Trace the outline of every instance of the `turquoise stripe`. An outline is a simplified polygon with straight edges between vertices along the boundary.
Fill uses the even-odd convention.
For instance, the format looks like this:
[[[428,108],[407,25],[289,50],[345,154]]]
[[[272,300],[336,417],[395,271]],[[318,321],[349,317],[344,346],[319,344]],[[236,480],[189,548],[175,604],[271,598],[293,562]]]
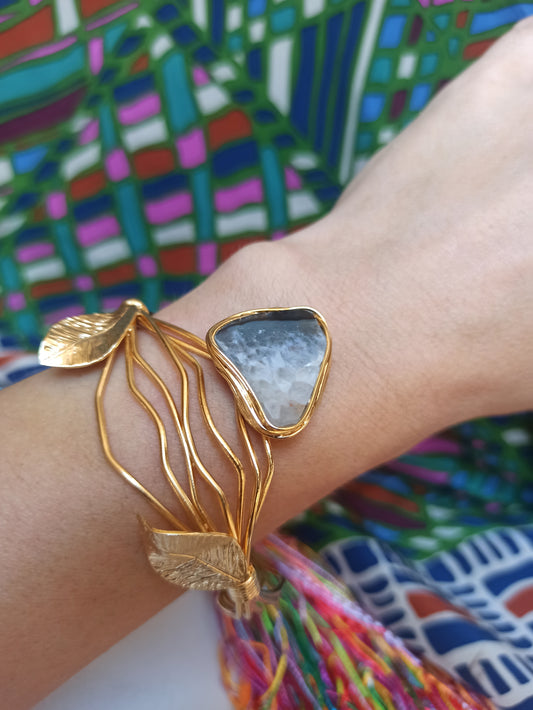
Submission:
[[[149,249],[149,242],[142,213],[139,206],[140,202],[133,185],[129,182],[125,182],[117,187],[117,198],[121,220],[133,254],[141,254],[145,252]]]
[[[4,106],[9,102],[24,99],[30,96],[54,89],[62,82],[73,77],[85,67],[84,46],[77,46],[71,50],[42,63],[11,71],[0,78],[0,96]]]
[[[4,289],[12,291],[19,290],[21,287],[18,271],[12,258],[8,257],[4,257],[0,259],[0,276]]]
[[[270,211],[271,228],[275,230],[286,227],[287,223],[287,216],[285,199],[284,178],[282,169],[275,151],[270,147],[264,147],[261,151],[261,162],[264,170],[266,195]]]
[[[40,331],[37,320],[33,314],[25,311],[20,312],[15,314],[16,330],[26,336],[31,338],[35,338],[35,334]]]
[[[157,278],[147,278],[142,280],[143,297],[143,301],[150,311],[154,312],[158,310],[160,305],[159,290],[159,284]]]
[[[163,62],[162,71],[163,75],[166,104],[168,108],[171,127],[174,131],[182,132],[192,125],[197,121],[197,113],[196,106],[189,88],[190,84],[187,68],[183,55],[175,53]]]
[[[106,54],[111,52],[114,49],[121,37],[124,33],[127,27],[127,23],[122,23],[113,26],[106,31],[104,37],[104,50]]]
[[[212,239],[214,234],[213,213],[211,199],[211,187],[209,170],[204,166],[194,170],[192,173],[192,188],[194,197],[195,213],[197,220],[197,238],[201,241],[208,241]]]
[[[117,146],[117,135],[113,118],[109,104],[104,104],[100,107],[99,114],[99,121],[100,133],[104,150],[107,153]]]
[[[64,259],[66,264],[69,269],[75,272],[81,272],[82,268],[77,249],[73,239],[71,228],[66,221],[57,221],[53,223],[53,231],[61,254]]]

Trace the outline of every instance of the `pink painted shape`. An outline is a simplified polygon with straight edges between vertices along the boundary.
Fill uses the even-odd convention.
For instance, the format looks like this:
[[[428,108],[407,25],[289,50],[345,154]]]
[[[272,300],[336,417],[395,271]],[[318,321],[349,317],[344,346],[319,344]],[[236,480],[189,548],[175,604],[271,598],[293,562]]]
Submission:
[[[42,0],[29,0],[30,5],[34,6],[39,4]]]
[[[216,269],[217,263],[217,248],[215,243],[205,243],[199,245],[197,249],[197,257],[199,272],[202,275],[207,275],[211,273]]]
[[[77,228],[77,235],[80,245],[86,247],[100,242],[107,238],[120,234],[120,227],[117,220],[114,216],[109,215],[79,225]]]
[[[23,309],[26,305],[26,301],[25,297],[23,293],[9,293],[7,296],[7,305],[10,310],[14,311],[18,311]]]
[[[80,275],[75,277],[74,281],[76,289],[83,292],[89,291],[93,288],[94,284],[92,277],[88,275]]]
[[[147,203],[145,207],[146,214],[148,221],[152,224],[163,224],[191,213],[193,208],[191,193],[178,193],[165,198]]]
[[[137,123],[159,113],[161,109],[161,104],[159,95],[154,93],[143,97],[129,105],[118,108],[118,115],[120,122],[124,125],[131,125]]]
[[[104,45],[103,38],[97,37],[91,39],[88,46],[89,50],[89,64],[91,72],[94,75],[98,74],[103,66],[104,58]]]
[[[302,189],[302,182],[300,176],[292,167],[288,166],[285,169],[285,180],[287,189],[292,190]]]
[[[0,15],[0,24],[6,22],[16,16],[15,15],[14,13],[10,13],[12,14]]]
[[[210,78],[206,71],[203,67],[195,66],[193,69],[193,79],[195,84],[199,86],[204,85],[210,83]]]
[[[157,265],[155,259],[151,256],[147,255],[143,255],[138,258],[137,265],[140,272],[142,276],[147,277],[152,277],[156,275],[158,270]]]
[[[76,42],[76,38],[70,37],[55,43],[50,44],[31,51],[13,60],[8,62],[3,66],[2,70],[5,71],[16,66],[35,59],[55,54],[67,47],[70,46]]]
[[[278,230],[280,231],[276,231],[271,234],[271,240],[273,241],[281,239],[286,236],[286,233],[284,231]]]
[[[138,7],[138,3],[132,3],[117,10],[112,13],[93,22],[87,25],[86,28],[89,32],[111,22],[115,19],[125,14]]]
[[[176,146],[182,167],[191,168],[205,162],[206,158],[206,147],[203,133],[201,129],[194,129],[189,133],[177,139]]]
[[[17,258],[20,263],[28,263],[41,258],[46,258],[54,254],[54,248],[53,244],[46,242],[39,242],[17,249]]]
[[[119,149],[116,149],[109,154],[105,159],[108,174],[111,180],[118,181],[125,179],[130,174],[130,170],[127,158],[123,150]]]
[[[83,314],[84,310],[82,306],[71,306],[45,314],[44,319],[44,323],[49,326],[65,318],[69,317]]]
[[[252,178],[230,188],[223,188],[216,191],[214,199],[216,209],[220,212],[231,212],[247,204],[261,202],[263,198],[263,192],[261,180],[258,178]]]
[[[425,8],[429,7],[430,5],[430,0],[419,0],[420,5]]]
[[[85,128],[81,132],[79,138],[79,144],[84,145],[93,141],[97,139],[99,135],[99,121],[96,119],[89,122]]]
[[[49,215],[52,219],[61,219],[67,214],[67,204],[65,194],[61,192],[56,192],[54,193],[50,193],[46,199],[47,210]]]

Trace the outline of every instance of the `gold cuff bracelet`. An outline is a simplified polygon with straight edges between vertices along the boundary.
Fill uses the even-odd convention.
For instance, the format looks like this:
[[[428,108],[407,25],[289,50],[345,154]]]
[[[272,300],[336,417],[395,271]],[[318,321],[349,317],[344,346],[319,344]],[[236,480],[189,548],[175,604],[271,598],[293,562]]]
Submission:
[[[298,307],[250,310],[224,319],[208,331],[205,341],[189,332],[153,317],[142,302],[129,298],[114,313],[85,315],[67,318],[52,326],[39,349],[40,364],[53,367],[78,368],[105,361],[96,392],[96,414],[103,451],[111,466],[151,504],[171,524],[172,530],[155,529],[142,519],[148,558],[153,569],[166,580],[182,587],[217,591],[219,603],[225,611],[237,617],[250,615],[250,601],[263,594],[251,557],[251,542],[255,526],[275,471],[270,439],[293,437],[306,426],[322,392],[329,369],[331,342],[324,318],[312,308]],[[103,406],[104,394],[119,348],[123,351],[128,385],[133,396],[154,421],[159,435],[161,467],[180,505],[178,516],[151,494],[114,456],[111,449]],[[190,372],[194,376],[202,418],[214,444],[220,447],[237,475],[237,499],[232,505],[217,481],[202,463],[195,444],[190,421]],[[207,402],[202,359],[211,361],[230,387],[235,401],[235,421],[248,462],[247,469],[214,424]],[[189,494],[180,483],[170,463],[166,428],[162,418],[137,384],[136,371],[141,371],[162,395],[185,455]],[[152,335],[159,344],[179,378],[178,396],[173,396],[165,381],[139,352],[137,333],[140,328]],[[217,529],[199,496],[199,481],[203,488],[217,500],[224,519],[224,531]]]

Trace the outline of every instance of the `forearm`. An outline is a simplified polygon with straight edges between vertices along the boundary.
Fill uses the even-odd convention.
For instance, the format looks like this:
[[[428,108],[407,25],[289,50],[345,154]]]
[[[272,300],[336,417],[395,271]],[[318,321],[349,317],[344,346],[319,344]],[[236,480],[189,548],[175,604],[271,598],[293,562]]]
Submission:
[[[169,602],[179,591],[157,578],[146,563],[136,513],[165,526],[138,494],[115,474],[103,456],[96,426],[94,394],[101,367],[75,372],[50,371],[2,392],[2,466],[0,523],[3,543],[0,550],[3,583],[0,600],[1,624],[1,680],[5,701],[12,708],[27,707]],[[276,474],[257,528],[260,535],[271,530],[353,476],[393,456],[447,423],[450,412],[434,400],[445,396],[437,376],[433,392],[426,386],[425,375],[405,352],[390,357],[386,322],[377,333],[376,313],[364,308],[361,293],[333,293],[297,249],[287,244],[252,248],[228,263],[203,286],[165,310],[161,316],[201,336],[220,318],[247,308],[310,304],[322,312],[330,327],[333,345],[331,374],[321,402],[308,428],[292,440],[273,442]],[[116,371],[106,399],[114,451],[158,497],[171,501],[156,463],[158,454],[149,419],[133,402],[122,374]],[[233,401],[218,374],[206,369],[211,406],[216,422],[224,421],[233,410]],[[231,490],[234,481],[210,454],[207,442],[205,464],[216,473],[224,489]],[[175,470],[186,486],[184,465]],[[198,431],[198,446],[202,449],[202,434]]]

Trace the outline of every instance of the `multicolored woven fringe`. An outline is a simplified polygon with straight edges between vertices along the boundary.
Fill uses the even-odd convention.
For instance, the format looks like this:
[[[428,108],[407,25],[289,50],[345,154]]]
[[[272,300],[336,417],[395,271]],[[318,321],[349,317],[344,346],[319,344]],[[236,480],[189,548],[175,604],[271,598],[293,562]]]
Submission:
[[[494,707],[489,701],[467,691],[442,671],[431,667],[410,653],[401,641],[361,609],[344,585],[310,558],[311,552],[299,553],[295,542],[271,535],[257,550],[267,563],[287,578],[278,605],[260,604],[251,621],[234,621],[223,614],[219,615],[225,641],[221,651],[224,682],[236,710],[258,709],[263,710],[406,710],[412,708],[433,708],[437,710],[487,710]]]

